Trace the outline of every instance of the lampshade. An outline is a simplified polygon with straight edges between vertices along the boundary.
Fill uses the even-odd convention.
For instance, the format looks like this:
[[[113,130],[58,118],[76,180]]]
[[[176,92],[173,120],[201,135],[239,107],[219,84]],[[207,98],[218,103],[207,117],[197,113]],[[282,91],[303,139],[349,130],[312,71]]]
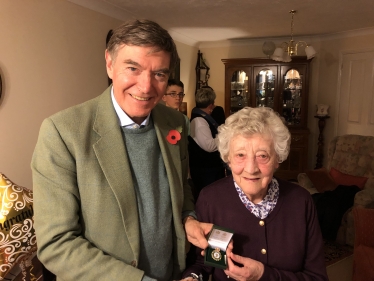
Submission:
[[[315,57],[316,53],[315,49],[311,46],[307,45],[306,49],[305,47],[305,52],[307,56],[307,59],[310,59]]]
[[[283,58],[283,62],[291,62],[292,59],[291,59],[290,55],[286,52],[284,52]]]
[[[276,48],[272,56],[271,57],[273,60],[278,61],[283,61],[283,57],[285,52],[284,52],[283,48],[279,47],[277,48]]]

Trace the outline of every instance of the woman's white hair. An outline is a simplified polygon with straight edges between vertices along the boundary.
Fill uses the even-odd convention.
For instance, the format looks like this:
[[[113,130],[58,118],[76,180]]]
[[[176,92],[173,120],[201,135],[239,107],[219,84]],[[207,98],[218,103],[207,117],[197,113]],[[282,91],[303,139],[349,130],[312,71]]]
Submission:
[[[219,126],[217,138],[218,140],[218,149],[222,159],[226,164],[228,161],[230,143],[233,138],[239,135],[246,137],[256,134],[260,134],[270,136],[273,141],[274,148],[278,158],[278,162],[280,163],[287,159],[289,153],[291,137],[288,129],[278,114],[268,107],[258,107],[256,108],[246,107],[228,117],[223,125]]]

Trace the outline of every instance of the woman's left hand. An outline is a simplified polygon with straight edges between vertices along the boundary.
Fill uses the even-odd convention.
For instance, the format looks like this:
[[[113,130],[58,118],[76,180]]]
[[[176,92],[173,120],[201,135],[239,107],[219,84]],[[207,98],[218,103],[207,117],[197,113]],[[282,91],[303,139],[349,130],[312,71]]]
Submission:
[[[264,266],[262,263],[252,259],[236,255],[232,252],[232,248],[229,247],[227,250],[227,256],[228,268],[224,271],[227,276],[235,280],[242,281],[253,281],[258,280],[262,277],[264,270]],[[237,263],[242,265],[242,267],[237,266],[232,262],[234,261]]]

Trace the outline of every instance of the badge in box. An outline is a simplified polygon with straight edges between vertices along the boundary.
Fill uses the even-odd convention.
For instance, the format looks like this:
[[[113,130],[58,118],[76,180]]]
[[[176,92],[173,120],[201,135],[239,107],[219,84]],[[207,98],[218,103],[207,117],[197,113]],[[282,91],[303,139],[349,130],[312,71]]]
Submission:
[[[225,269],[227,268],[227,263],[226,250],[229,243],[234,233],[229,229],[221,227],[214,225],[208,237],[208,242],[209,246],[205,249],[204,264],[215,267]]]

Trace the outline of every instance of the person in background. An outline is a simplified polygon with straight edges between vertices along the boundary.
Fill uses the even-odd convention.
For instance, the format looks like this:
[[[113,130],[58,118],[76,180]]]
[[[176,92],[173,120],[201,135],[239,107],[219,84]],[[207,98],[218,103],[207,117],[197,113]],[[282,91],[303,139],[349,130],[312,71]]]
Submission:
[[[178,56],[175,44],[168,32],[156,23],[148,20],[132,20],[121,25],[113,31],[105,52],[106,70],[113,83],[98,97],[55,114],[43,121],[32,159],[34,202],[34,216],[39,260],[60,280],[68,281],[85,280],[163,281],[178,280],[185,266],[186,234],[190,242],[203,248],[208,245],[205,236],[211,229],[211,225],[198,222],[195,218],[193,198],[190,187],[187,183],[188,160],[186,124],[182,114],[159,103],[166,90],[168,79],[176,64]]]
[[[203,259],[200,255],[201,249],[195,249],[195,255],[194,263],[184,272],[183,277],[203,275],[206,281],[210,273],[214,281],[230,280],[301,280],[328,281],[324,258],[324,245],[318,221],[316,209],[311,196],[305,189],[298,185],[275,178],[274,173],[281,162],[287,159],[289,153],[291,140],[289,131],[277,114],[270,108],[265,107],[253,108],[246,107],[227,118],[225,124],[219,127],[217,137],[220,154],[224,162],[228,163],[232,171],[232,175],[218,181],[205,188],[201,192],[196,205],[197,216],[200,221],[212,223],[218,226],[228,228],[234,232],[232,240],[227,249],[227,260],[228,268],[225,270],[204,265]]]
[[[226,118],[225,113],[223,107],[219,106],[215,106],[211,114],[211,117],[217,122],[218,126],[219,126],[225,123]],[[225,163],[223,163],[223,164],[225,168],[225,175],[231,175],[231,171],[227,164]]]
[[[217,104],[213,109],[212,114],[211,112],[211,117],[217,122],[218,126],[224,124],[226,119],[224,110],[221,106],[217,106]]]
[[[184,96],[185,96],[184,91],[184,84],[180,81],[178,81],[174,79],[169,79],[168,82],[167,89],[166,87],[166,92],[162,98],[162,99],[165,103],[165,105],[179,111],[180,105],[182,104]]]
[[[195,96],[196,106],[191,113],[191,124],[188,148],[189,152],[190,166],[190,173],[195,189],[195,198],[197,198],[201,190],[206,186],[221,178],[225,177],[225,168],[218,152],[215,138],[217,133],[218,124],[210,115],[215,107],[214,103],[216,95],[212,88],[208,87],[204,87],[197,90],[197,92]]]
[[[165,103],[166,106],[169,107],[173,108],[178,111],[179,111],[181,105],[183,101],[184,95],[185,97],[184,90],[184,85],[182,81],[180,81],[173,79],[169,79],[168,81],[168,85],[166,89],[166,92],[162,98],[162,99]],[[187,116],[185,115],[184,115],[186,123],[188,130],[188,136],[190,133],[190,122]]]

